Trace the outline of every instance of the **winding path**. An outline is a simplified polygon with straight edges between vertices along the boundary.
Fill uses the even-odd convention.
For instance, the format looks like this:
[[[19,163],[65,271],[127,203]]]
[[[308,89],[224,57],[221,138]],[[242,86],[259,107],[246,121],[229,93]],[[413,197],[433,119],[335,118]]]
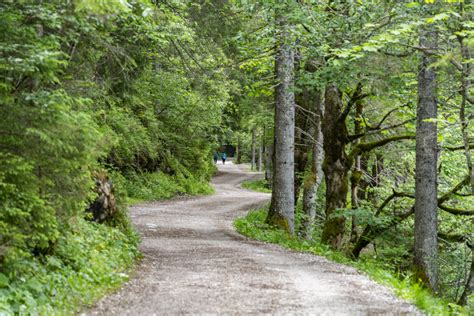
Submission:
[[[232,220],[250,209],[269,201],[270,195],[242,189],[239,184],[243,181],[257,176],[229,163],[219,166],[219,174],[212,179],[217,193],[211,196],[190,197],[162,202],[152,202],[132,207],[131,214],[133,222],[141,233],[143,240],[141,247],[144,257],[134,276],[120,291],[105,298],[84,314],[93,315],[153,315],[186,314],[297,314],[341,315],[419,314],[413,306],[394,297],[389,290],[375,283],[352,268],[331,262],[321,257],[289,251],[277,246],[249,240],[233,231]]]

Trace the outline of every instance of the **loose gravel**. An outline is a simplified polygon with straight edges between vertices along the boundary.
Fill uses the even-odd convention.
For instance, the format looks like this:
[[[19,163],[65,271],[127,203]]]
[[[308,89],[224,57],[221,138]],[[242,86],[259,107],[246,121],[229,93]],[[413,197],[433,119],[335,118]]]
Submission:
[[[229,162],[225,165],[219,164],[219,172],[212,182],[217,192],[210,196],[180,198],[168,201],[144,203],[131,208],[132,221],[142,236],[141,250],[145,256],[133,276],[119,291],[104,298],[89,310],[85,311],[83,315],[168,315],[185,314],[238,315],[242,314],[305,315],[420,315],[419,311],[412,305],[395,297],[390,290],[374,282],[353,268],[328,261],[324,258],[308,254],[289,251],[278,246],[250,240],[235,232],[231,224],[235,218],[269,201],[271,195],[247,190],[240,187],[240,182],[259,176]]]

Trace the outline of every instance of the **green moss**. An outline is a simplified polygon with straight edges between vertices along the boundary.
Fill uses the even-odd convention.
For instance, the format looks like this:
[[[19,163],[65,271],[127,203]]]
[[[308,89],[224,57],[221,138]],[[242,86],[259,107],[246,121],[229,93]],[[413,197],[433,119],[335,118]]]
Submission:
[[[315,241],[301,240],[285,232],[265,223],[266,215],[266,208],[250,212],[245,216],[235,220],[234,226],[238,232],[250,238],[266,242],[278,244],[286,248],[304,252],[308,252],[325,257],[331,260],[348,265],[350,265],[365,273],[375,281],[392,289],[397,296],[414,304],[428,315],[472,315],[472,310],[460,306],[434,296],[426,289],[418,283],[414,282],[410,274],[402,278],[398,275],[392,272],[393,270],[388,266],[370,258],[362,258],[358,261],[354,261],[340,252],[333,250],[328,246]]]

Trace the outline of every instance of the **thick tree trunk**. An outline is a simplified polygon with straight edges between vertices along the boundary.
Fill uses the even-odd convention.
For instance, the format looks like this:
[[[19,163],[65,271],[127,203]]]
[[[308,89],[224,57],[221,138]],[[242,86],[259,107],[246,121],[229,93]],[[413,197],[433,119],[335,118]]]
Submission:
[[[276,76],[279,82],[276,88],[275,127],[275,158],[272,195],[272,204],[267,217],[267,222],[283,229],[292,234],[294,233],[294,138],[295,116],[295,102],[294,93],[292,89],[294,78],[294,54],[292,46],[288,41],[290,35],[288,22],[280,15],[279,28],[279,40],[280,44],[276,62]]]
[[[311,141],[311,152],[310,169],[303,185],[303,215],[301,225],[301,237],[305,239],[310,239],[312,236],[317,209],[316,199],[318,189],[322,179],[322,163],[324,158],[323,143],[323,134],[321,129],[323,113],[323,105],[320,92],[316,92],[312,101],[314,105],[311,110],[315,114],[310,116],[313,122],[310,130],[310,134],[313,138]]]
[[[361,165],[361,154],[355,156],[355,160],[354,166],[351,178],[351,199],[352,209],[359,209],[359,186],[363,175]],[[362,124],[363,105],[360,101],[356,103],[356,111],[354,123],[354,133],[355,135],[363,133],[364,131]],[[356,215],[352,215],[350,243],[356,243],[358,236],[358,220]],[[360,139],[356,139],[356,145],[360,143]]]
[[[414,266],[415,277],[423,282],[433,290],[437,291],[438,277],[438,256],[437,227],[437,158],[438,154],[437,141],[437,125],[434,121],[437,117],[436,84],[436,75],[434,69],[429,67],[436,59],[424,53],[418,77],[418,94],[416,140],[416,154],[415,219]],[[420,46],[432,49],[436,47],[436,31],[432,28],[421,30],[420,39]]]
[[[348,191],[348,171],[351,165],[350,159],[345,150],[348,134],[346,125],[344,119],[341,119],[342,106],[341,95],[336,85],[331,84],[326,87],[325,96],[325,105],[322,129],[324,137],[324,159],[323,168],[325,176],[326,188],[326,216],[322,236],[322,242],[327,244],[336,249],[340,247],[344,233],[345,221],[343,217],[333,217],[335,211],[346,207],[346,202]]]

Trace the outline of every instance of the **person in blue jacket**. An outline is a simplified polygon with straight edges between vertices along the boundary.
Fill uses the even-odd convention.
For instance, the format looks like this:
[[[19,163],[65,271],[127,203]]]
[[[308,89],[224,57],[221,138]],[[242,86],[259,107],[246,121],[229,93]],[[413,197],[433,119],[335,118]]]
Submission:
[[[217,152],[214,152],[213,158],[214,160],[214,162],[216,165],[219,158],[219,156]]]
[[[227,158],[227,156],[225,152],[224,151],[221,155],[221,158],[224,165]]]

